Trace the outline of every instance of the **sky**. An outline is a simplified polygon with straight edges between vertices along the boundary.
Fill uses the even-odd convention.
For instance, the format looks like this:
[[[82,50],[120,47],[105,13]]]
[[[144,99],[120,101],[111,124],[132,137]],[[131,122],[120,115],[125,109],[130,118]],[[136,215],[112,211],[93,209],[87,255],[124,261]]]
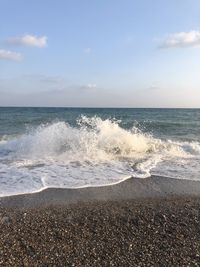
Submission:
[[[58,0],[0,0],[0,106],[40,106],[85,107],[176,107],[200,108],[200,0],[194,0]]]

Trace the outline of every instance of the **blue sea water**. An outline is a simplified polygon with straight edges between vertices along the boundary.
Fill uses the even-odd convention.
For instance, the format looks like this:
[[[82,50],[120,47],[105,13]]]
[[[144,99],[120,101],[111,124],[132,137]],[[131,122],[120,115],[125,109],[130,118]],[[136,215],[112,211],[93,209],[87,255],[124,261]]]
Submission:
[[[137,109],[115,108],[20,108],[0,107],[0,196],[35,192],[48,187],[74,188],[88,186],[97,186],[117,183],[132,176],[146,178],[153,174],[174,178],[200,180],[200,109]]]

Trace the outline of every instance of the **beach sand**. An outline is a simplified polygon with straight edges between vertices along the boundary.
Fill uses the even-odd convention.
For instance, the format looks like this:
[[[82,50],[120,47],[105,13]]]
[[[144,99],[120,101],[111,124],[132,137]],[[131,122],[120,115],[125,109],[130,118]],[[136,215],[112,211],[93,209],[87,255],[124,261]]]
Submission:
[[[0,198],[0,266],[112,266],[200,266],[200,182],[195,181],[179,180],[161,177],[153,177],[146,179],[129,179],[119,184],[105,187],[76,189],[48,189],[38,193]]]

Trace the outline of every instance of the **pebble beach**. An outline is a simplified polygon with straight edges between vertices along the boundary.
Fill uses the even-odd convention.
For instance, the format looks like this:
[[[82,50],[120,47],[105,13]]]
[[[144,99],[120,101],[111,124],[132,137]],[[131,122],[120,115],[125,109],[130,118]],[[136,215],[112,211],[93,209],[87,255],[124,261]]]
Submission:
[[[11,266],[15,267],[20,266],[199,266],[200,262],[200,198],[175,198],[173,199],[161,199],[137,200],[106,202],[101,202],[72,204],[68,206],[58,206],[42,207],[35,209],[12,209],[0,208],[1,217],[0,238],[0,266],[4,267]]]
[[[0,267],[13,266],[109,266],[200,266],[200,212],[199,183],[156,177],[148,179],[131,179],[117,185],[98,188],[88,188],[77,190],[50,189],[39,193],[2,198],[0,202]],[[149,193],[147,197],[147,188]]]

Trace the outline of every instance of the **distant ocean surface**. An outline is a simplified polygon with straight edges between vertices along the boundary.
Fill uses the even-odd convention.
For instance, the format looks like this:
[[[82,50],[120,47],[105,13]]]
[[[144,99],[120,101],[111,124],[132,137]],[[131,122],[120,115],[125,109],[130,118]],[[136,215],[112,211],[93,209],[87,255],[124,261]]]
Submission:
[[[148,178],[151,174],[182,179],[200,180],[200,109],[157,109],[83,108],[8,108],[0,107],[0,196],[6,196],[15,194],[36,192],[48,187],[67,188],[76,188],[88,186],[99,186],[117,183],[132,176],[142,178]]]

